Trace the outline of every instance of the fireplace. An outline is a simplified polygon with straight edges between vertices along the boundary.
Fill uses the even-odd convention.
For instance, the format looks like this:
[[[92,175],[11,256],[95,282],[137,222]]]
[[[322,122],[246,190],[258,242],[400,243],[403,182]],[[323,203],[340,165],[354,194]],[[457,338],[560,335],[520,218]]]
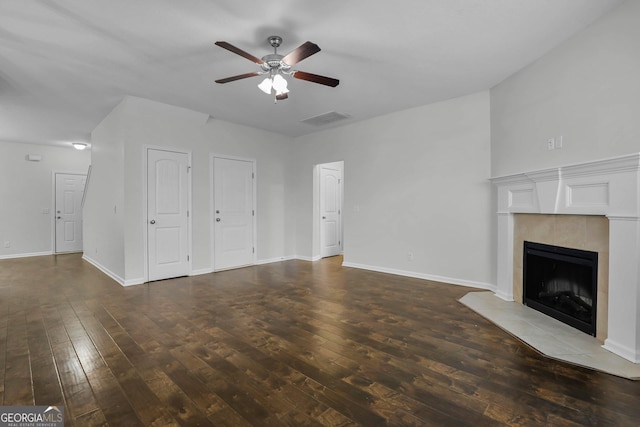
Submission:
[[[608,247],[605,252],[595,248],[601,258],[598,271],[607,277],[607,284],[598,279],[598,320],[607,319],[606,327],[596,327],[598,336],[604,331],[604,348],[632,362],[640,364],[640,273],[637,263],[640,258],[640,152],[617,157],[496,177],[490,180],[497,186],[497,278],[495,292],[498,297],[510,301],[514,301],[514,276],[522,278],[522,274],[515,274],[518,267],[514,262],[514,253],[523,247],[514,245],[515,217],[521,214],[548,215],[557,218],[578,215],[590,217],[599,216],[605,217],[608,222]],[[564,245],[564,235],[546,243]],[[581,247],[581,245],[566,244],[567,247]],[[529,237],[528,241],[541,241]]]
[[[526,305],[595,337],[596,327],[597,283],[598,257],[598,252],[588,251],[525,241],[524,245],[523,274],[523,301]]]

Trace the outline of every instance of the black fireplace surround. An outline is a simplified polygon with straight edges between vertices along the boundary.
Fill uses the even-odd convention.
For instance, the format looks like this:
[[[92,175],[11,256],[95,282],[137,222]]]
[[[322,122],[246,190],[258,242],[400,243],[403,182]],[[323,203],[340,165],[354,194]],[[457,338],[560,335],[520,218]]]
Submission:
[[[523,275],[523,303],[528,306],[576,328],[595,337],[596,331],[597,273],[598,254],[594,252],[524,241]]]

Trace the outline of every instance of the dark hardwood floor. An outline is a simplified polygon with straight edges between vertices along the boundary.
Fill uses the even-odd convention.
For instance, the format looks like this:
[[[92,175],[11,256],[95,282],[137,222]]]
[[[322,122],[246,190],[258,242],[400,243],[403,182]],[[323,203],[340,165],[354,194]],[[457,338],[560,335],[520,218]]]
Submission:
[[[341,267],[341,257],[315,262],[292,261],[123,288],[75,255],[0,260],[0,402],[4,405],[64,405],[66,425],[155,426],[250,426],[360,425],[365,426],[484,426],[488,425],[529,426],[640,426],[640,383],[584,369],[543,357],[456,301],[473,289]]]

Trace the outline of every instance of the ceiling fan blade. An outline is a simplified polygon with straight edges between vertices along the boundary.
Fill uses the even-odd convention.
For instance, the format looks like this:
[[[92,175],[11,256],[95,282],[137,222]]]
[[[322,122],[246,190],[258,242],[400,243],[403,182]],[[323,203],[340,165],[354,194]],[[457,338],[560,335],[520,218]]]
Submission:
[[[282,58],[282,61],[288,65],[293,65],[318,52],[321,50],[319,46],[309,41],[308,41],[303,44],[297,48],[292,51]]]
[[[316,83],[325,85],[335,87],[339,84],[339,80],[337,79],[301,71],[296,71],[293,73],[293,77],[298,79]]]
[[[261,74],[257,72],[250,72],[252,73],[247,73],[233,76],[221,79],[215,80],[216,83],[220,83],[221,84],[230,82],[242,79],[257,76]]]
[[[258,64],[264,64],[263,60],[252,55],[228,43],[224,41],[218,41],[214,44],[228,50],[249,60]]]
[[[283,100],[288,98],[288,94],[287,93],[284,93],[276,95],[276,100]]]

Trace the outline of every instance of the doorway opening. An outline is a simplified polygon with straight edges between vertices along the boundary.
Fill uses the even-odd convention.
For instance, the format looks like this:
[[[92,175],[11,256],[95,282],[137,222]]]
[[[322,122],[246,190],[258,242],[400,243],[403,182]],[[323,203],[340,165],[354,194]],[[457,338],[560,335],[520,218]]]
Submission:
[[[254,159],[246,159],[228,156],[211,155],[211,162],[212,180],[211,185],[212,237],[213,271],[218,271],[248,266],[255,264],[256,256],[256,238],[255,234],[256,226],[256,177],[255,173],[256,163]]]
[[[87,175],[79,173],[54,173],[55,192],[54,199],[54,219],[55,223],[54,230],[54,253],[71,253],[83,251],[82,227],[82,204],[87,177]]]
[[[343,215],[344,161],[335,162],[316,165],[314,169],[314,179],[317,183],[314,187],[316,196],[314,200],[314,216],[315,220],[314,235],[314,253],[318,254],[314,258],[324,258],[343,254]]]
[[[190,218],[191,190],[190,172],[191,164],[191,153],[167,148],[145,147],[145,176],[146,216],[145,239],[146,265],[145,273],[147,281],[153,281],[189,275],[191,265],[190,254],[191,230]]]

